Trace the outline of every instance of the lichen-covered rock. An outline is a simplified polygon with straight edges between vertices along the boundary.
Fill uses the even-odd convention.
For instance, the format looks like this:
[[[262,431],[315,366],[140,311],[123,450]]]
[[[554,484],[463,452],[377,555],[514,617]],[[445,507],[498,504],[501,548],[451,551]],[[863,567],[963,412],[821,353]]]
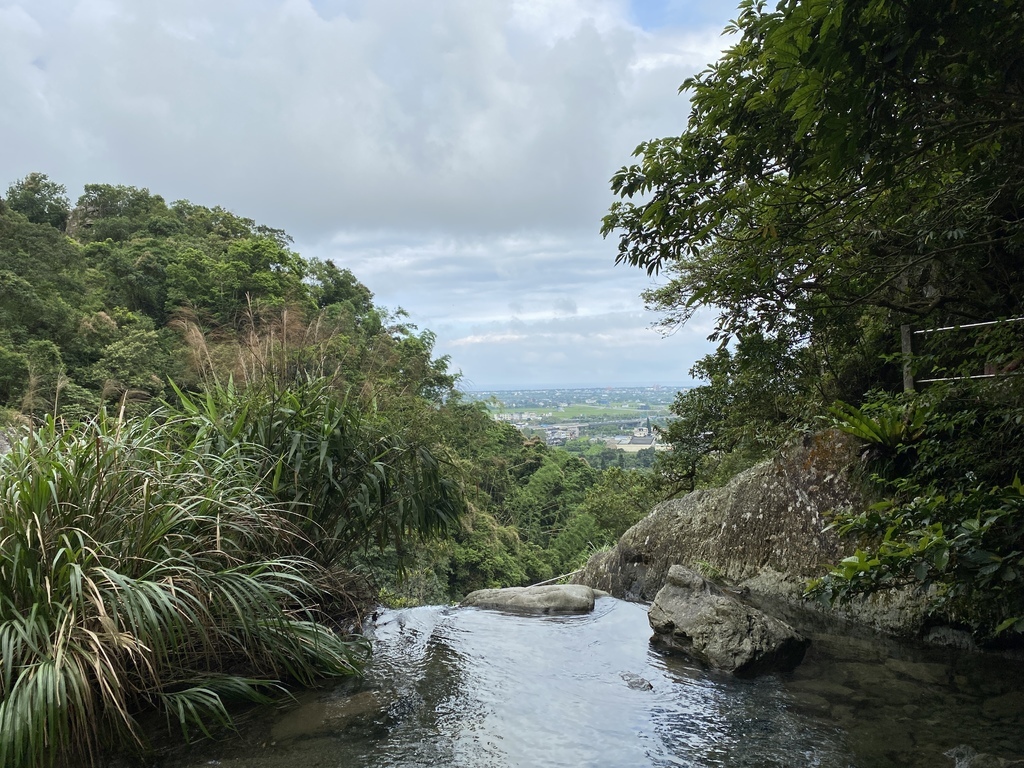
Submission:
[[[737,475],[724,487],[698,491],[661,504],[623,535],[613,549],[594,555],[576,581],[625,599],[650,602],[665,583],[670,566],[678,563],[750,589],[755,602],[760,594],[799,602],[806,580],[822,574],[827,564],[839,561],[853,548],[827,528],[833,510],[862,508],[866,503],[856,482],[849,477],[858,460],[855,440],[833,430],[791,445],[774,458]],[[920,596],[908,592],[876,596],[847,605],[839,615],[897,634],[912,634],[919,629],[925,606]]]
[[[552,613],[589,613],[594,609],[595,599],[595,590],[583,585],[545,585],[541,586],[478,590],[471,593],[464,598],[461,605],[523,613],[547,614]]]
[[[665,586],[659,591],[649,611],[649,621],[655,633],[652,642],[700,663],[739,675],[748,676],[779,670],[790,670],[800,663],[810,642],[787,624],[752,607],[727,594],[695,572],[676,564],[670,569]]]

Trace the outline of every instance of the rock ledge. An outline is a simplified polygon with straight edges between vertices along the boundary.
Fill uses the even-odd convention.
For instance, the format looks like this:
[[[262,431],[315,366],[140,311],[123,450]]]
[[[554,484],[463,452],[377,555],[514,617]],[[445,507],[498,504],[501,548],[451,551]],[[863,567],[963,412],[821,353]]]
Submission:
[[[582,585],[545,585],[541,586],[478,590],[467,595],[462,602],[463,606],[502,610],[520,613],[537,614],[563,613],[568,614],[589,613],[594,609],[595,597],[595,590]]]
[[[649,621],[655,633],[652,642],[700,663],[742,676],[751,676],[777,670],[790,670],[800,663],[810,642],[787,624],[731,596],[695,572],[674,564],[669,571],[666,585],[658,593],[649,611]]]

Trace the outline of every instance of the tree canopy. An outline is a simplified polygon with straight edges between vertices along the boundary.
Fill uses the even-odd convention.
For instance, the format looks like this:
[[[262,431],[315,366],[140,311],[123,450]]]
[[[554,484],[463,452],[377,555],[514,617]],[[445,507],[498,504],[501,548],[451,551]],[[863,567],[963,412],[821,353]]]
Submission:
[[[771,11],[763,2],[744,1],[732,28],[741,38],[717,63],[682,85],[693,109],[684,134],[643,143],[635,151],[639,161],[615,173],[611,188],[625,200],[612,205],[602,231],[619,233],[618,260],[654,272],[666,270],[671,282],[648,296],[656,307],[670,311],[669,322],[684,322],[699,305],[719,310],[719,332],[726,335],[755,330],[806,336],[856,308],[875,307],[920,320],[992,319],[1020,313],[1024,294],[1021,181],[1024,168],[1024,13],[1014,0],[970,0],[953,3],[901,3],[890,0],[787,0]]]
[[[59,230],[65,230],[70,214],[70,204],[65,187],[52,181],[44,174],[34,172],[22,179],[11,184],[6,193],[6,202],[10,208],[24,215],[30,221],[37,224],[47,224]]]
[[[894,0],[783,0],[775,6],[744,0],[730,29],[739,38],[718,61],[680,87],[692,106],[683,134],[644,142],[610,181],[618,199],[603,220],[603,234],[618,236],[618,260],[667,279],[644,295],[669,328],[689,321],[700,307],[717,313],[712,337],[722,345],[693,369],[707,383],[678,397],[673,409],[679,419],[666,431],[676,450],[663,467],[679,485],[694,487],[754,459],[795,429],[816,429],[831,419],[869,443],[875,491],[887,498],[883,506],[836,522],[863,547],[818,585],[818,593],[836,597],[915,583],[937,591],[936,610],[984,633],[1024,627],[1024,529],[1019,522],[1024,392],[1015,374],[1022,361],[1021,323],[1004,322],[980,332],[922,336],[909,355],[901,343],[901,325],[923,329],[1016,319],[1024,313],[1024,9],[1013,0],[907,3]],[[944,380],[922,393],[902,395],[901,363]]]

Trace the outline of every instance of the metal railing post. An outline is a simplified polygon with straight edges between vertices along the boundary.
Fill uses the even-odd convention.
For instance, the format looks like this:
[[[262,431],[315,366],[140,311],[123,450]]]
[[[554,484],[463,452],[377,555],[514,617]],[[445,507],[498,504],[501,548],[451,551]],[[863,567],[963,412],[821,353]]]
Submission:
[[[903,324],[901,327],[901,348],[903,359],[903,384],[905,392],[914,392],[915,386],[911,362],[913,353],[912,336],[912,330],[910,324]]]

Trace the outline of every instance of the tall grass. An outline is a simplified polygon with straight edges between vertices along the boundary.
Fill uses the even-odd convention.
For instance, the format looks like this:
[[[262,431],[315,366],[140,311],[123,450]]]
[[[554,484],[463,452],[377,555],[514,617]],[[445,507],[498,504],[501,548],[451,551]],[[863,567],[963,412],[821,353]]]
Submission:
[[[302,534],[291,516],[259,494],[257,451],[232,443],[218,456],[181,441],[181,424],[150,419],[127,422],[102,415],[94,421],[63,431],[52,421],[13,439],[10,452],[0,457],[0,767],[7,768],[88,762],[110,743],[146,745],[136,717],[155,708],[166,713],[168,724],[188,732],[230,722],[227,705],[233,699],[261,700],[289,680],[307,683],[320,676],[357,672],[366,646],[329,631],[312,608],[321,597],[314,583],[325,583],[319,566],[295,553]]]
[[[361,322],[347,312],[321,311],[309,322],[301,308],[260,307],[250,303],[238,331],[223,335],[201,329],[196,317],[180,312],[173,325],[183,333],[191,354],[191,371],[201,385],[198,392],[174,386],[175,404],[188,418],[188,441],[196,434],[208,452],[218,453],[241,446],[257,461],[268,493],[299,515],[306,540],[317,544],[303,553],[330,567],[349,557],[357,549],[393,547],[400,554],[408,552],[411,538],[428,538],[459,528],[465,504],[457,473],[430,427],[438,404],[420,391],[454,379],[445,373],[446,360],[430,360],[431,345],[403,326],[382,329],[379,317]]]
[[[271,377],[237,390],[232,382],[210,382],[199,396],[175,390],[192,432],[207,452],[217,453],[242,451],[254,459],[271,495],[294,512],[307,540],[317,544],[303,553],[330,567],[357,548],[393,546],[402,554],[412,537],[427,538],[457,527],[465,506],[459,485],[445,473],[448,468],[429,447],[404,435],[402,425],[393,423],[371,407],[354,404],[329,376],[299,376],[284,387]]]

